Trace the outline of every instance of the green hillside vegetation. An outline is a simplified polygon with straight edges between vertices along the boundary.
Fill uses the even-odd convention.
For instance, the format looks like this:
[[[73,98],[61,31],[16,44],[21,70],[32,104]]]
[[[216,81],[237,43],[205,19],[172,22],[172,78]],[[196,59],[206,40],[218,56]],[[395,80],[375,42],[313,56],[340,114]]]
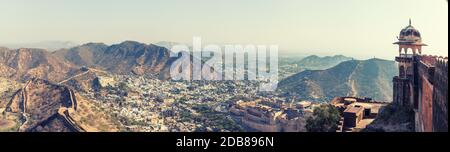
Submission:
[[[298,73],[281,81],[279,84],[279,91],[284,92],[297,97],[301,99],[317,101],[328,101],[335,97],[345,96],[370,97],[376,100],[389,102],[392,101],[392,79],[397,73],[395,62],[378,59],[371,59],[369,60],[352,60],[340,63],[336,66],[326,70],[310,70]]]

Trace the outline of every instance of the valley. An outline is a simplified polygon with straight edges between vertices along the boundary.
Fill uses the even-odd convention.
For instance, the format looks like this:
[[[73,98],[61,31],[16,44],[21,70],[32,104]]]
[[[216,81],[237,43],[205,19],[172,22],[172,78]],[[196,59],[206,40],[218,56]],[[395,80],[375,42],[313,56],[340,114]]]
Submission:
[[[331,101],[334,97],[349,95],[374,98],[387,101],[393,97],[386,94],[391,88],[389,81],[383,82],[396,72],[380,70],[393,68],[393,62],[376,59],[360,61],[340,55],[323,57],[309,56],[303,58],[293,57],[283,57],[279,69],[280,77],[279,90],[275,92],[259,92],[260,81],[237,81],[171,81],[168,76],[168,69],[177,58],[169,57],[170,51],[163,47],[131,41],[126,41],[122,43],[109,46],[101,43],[90,43],[67,49],[63,49],[52,52],[36,49],[23,49],[11,50],[6,48],[0,49],[0,85],[0,102],[1,114],[0,131],[80,131],[97,132],[101,131],[112,132],[120,131],[143,132],[219,132],[264,131],[256,124],[250,122],[247,118],[234,115],[232,112],[236,105],[256,102],[255,106],[249,106],[247,110],[262,108],[275,115],[277,121],[274,125],[285,131],[306,131],[305,122],[312,115],[314,108]],[[297,120],[303,124],[299,126],[293,125]],[[375,70],[363,70],[369,68]]]

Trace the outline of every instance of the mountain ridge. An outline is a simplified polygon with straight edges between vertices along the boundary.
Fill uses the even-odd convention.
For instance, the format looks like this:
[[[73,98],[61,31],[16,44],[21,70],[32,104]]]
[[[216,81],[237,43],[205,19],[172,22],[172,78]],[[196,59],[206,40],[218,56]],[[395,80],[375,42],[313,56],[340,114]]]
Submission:
[[[158,74],[172,64],[174,59],[170,58],[170,51],[166,48],[151,44],[146,44],[135,41],[125,41],[119,44],[107,45],[100,43],[89,43],[66,50],[57,51],[54,54],[69,61],[74,64],[81,67],[93,67],[119,74],[129,74],[131,73],[139,75],[152,74]]]
[[[24,82],[34,77],[39,78],[50,80],[55,82],[63,79],[69,75],[76,71],[76,66],[51,54],[51,53],[45,50],[41,49],[17,49],[13,50],[7,49],[2,49],[0,52],[0,77],[3,77],[18,81]]]
[[[353,58],[344,56],[344,55],[324,56],[323,57],[316,55],[311,55],[299,60],[301,61],[293,62],[299,67],[303,69],[312,70],[322,70],[330,68],[335,66],[342,62],[350,60],[353,60]]]
[[[378,59],[371,59],[367,60],[352,60],[343,62],[332,68],[324,70],[307,70],[299,73],[280,81],[278,90],[287,92],[292,95],[309,100],[317,100],[319,101],[330,100],[335,97],[344,96],[357,96],[370,97],[380,101],[392,101],[392,83],[391,79],[397,72],[395,69],[395,62],[393,61]]]

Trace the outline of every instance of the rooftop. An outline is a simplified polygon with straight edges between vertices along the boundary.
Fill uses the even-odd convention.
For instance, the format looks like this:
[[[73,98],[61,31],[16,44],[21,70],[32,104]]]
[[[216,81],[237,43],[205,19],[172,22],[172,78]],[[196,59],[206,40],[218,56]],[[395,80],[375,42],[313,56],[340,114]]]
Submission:
[[[348,108],[343,112],[348,113],[358,113],[363,111],[364,109],[364,107],[360,106],[353,106],[355,107]]]

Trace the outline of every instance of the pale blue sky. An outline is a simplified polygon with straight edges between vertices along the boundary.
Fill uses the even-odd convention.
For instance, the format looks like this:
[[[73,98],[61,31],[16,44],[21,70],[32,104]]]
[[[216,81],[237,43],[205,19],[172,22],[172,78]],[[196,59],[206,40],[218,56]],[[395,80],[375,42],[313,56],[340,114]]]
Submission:
[[[205,43],[226,43],[279,45],[281,50],[292,53],[325,55],[342,54],[362,58],[374,57],[391,58],[397,54],[397,47],[392,44],[401,29],[408,25],[408,19],[412,18],[414,26],[421,31],[424,41],[431,46],[425,48],[425,53],[430,54],[448,55],[448,3],[444,0],[119,0],[0,0],[0,43],[28,43],[51,40],[70,41],[80,44],[88,42],[104,42],[108,44],[116,43],[126,40],[134,40],[147,43],[152,43],[160,41],[192,42],[192,36],[201,36]]]

